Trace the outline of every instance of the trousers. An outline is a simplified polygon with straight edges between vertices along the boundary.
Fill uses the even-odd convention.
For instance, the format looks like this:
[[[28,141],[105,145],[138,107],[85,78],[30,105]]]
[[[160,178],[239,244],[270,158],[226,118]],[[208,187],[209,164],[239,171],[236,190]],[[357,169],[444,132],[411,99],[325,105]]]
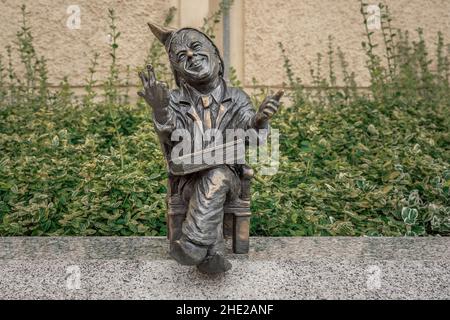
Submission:
[[[225,164],[218,167],[206,170],[195,174],[187,178],[180,191],[184,200],[188,204],[188,208],[185,221],[183,222],[182,231],[183,236],[191,242],[200,246],[206,246],[222,252],[223,240],[223,227],[224,205],[226,201],[233,201],[238,197],[240,190],[240,179],[237,173]]]

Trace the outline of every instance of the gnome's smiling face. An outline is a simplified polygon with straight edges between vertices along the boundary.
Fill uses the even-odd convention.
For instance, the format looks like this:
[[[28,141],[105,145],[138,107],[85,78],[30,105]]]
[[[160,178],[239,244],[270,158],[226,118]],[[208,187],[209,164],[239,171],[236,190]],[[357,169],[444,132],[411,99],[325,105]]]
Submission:
[[[216,49],[208,38],[202,33],[192,29],[186,29],[180,31],[175,34],[171,41],[169,49],[169,56],[172,66],[181,78],[185,79],[188,83],[193,84],[201,82],[209,81],[219,76],[220,68],[220,60]]]

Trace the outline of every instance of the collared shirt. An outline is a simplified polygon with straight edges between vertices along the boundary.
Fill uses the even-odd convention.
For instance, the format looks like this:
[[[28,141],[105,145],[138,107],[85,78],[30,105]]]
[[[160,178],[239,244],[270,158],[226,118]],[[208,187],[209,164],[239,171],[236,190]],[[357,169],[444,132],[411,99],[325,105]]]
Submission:
[[[183,175],[189,173],[196,172],[190,169],[180,168],[172,162],[172,158],[193,153],[190,150],[196,150],[194,143],[197,129],[202,129],[200,133],[204,133],[204,126],[205,110],[214,110],[214,105],[218,106],[218,111],[211,116],[215,121],[213,128],[217,129],[222,133],[223,138],[227,138],[227,129],[236,129],[247,130],[253,128],[253,120],[256,113],[252,105],[250,97],[239,88],[228,87],[222,78],[221,84],[208,95],[208,102],[212,102],[207,109],[204,106],[201,94],[183,84],[178,88],[171,91],[167,119],[159,123],[154,117],[153,121],[157,132],[163,147],[164,154],[168,162],[170,172],[175,175]],[[173,137],[172,133],[178,129],[187,131],[190,135],[192,144],[189,150],[184,150],[185,146],[179,144],[186,140],[177,136]],[[196,110],[201,110],[201,113]],[[175,150],[174,154],[171,153]]]
[[[191,103],[195,108],[202,120],[204,130],[215,128],[217,124],[217,119],[218,113],[223,95],[225,90],[225,86],[222,80],[219,85],[208,94],[203,94],[198,91],[194,88],[186,84],[184,88],[187,92]]]

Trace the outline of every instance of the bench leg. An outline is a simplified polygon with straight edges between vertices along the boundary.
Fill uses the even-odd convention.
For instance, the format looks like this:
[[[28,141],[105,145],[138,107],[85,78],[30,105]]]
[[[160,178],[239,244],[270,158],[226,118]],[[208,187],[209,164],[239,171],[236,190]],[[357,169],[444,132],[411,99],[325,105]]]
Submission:
[[[176,214],[178,215],[172,215],[168,214],[167,216],[167,220],[168,238],[170,242],[171,243],[176,240],[180,239],[180,238],[182,234],[182,225],[185,218],[185,215]]]
[[[232,238],[233,244],[233,252],[237,254],[244,254],[248,253],[249,249],[249,239],[250,219],[250,215],[238,216],[235,215],[233,218],[233,240]]]

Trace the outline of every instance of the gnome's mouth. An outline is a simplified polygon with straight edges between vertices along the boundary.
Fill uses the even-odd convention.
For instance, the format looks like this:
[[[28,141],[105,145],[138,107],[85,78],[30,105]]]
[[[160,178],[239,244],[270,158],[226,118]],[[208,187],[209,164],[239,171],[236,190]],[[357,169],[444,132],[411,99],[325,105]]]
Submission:
[[[199,56],[199,57],[190,60],[187,65],[187,69],[192,72],[197,72],[201,71],[207,67],[207,57],[203,56]]]

